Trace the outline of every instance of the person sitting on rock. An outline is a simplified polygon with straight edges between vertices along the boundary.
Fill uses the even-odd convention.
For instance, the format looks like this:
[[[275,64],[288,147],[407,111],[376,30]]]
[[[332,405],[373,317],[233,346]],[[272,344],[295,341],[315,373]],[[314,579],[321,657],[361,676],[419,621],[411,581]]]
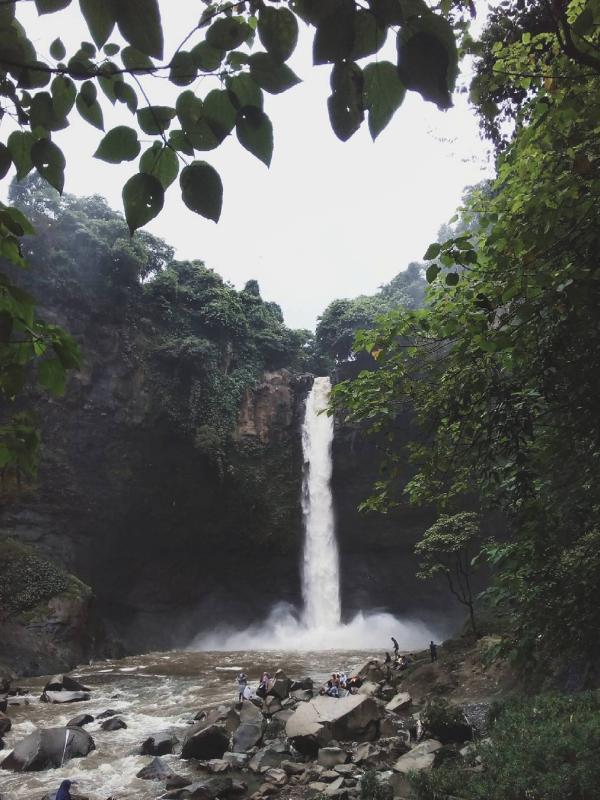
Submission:
[[[389,653],[389,652],[386,651],[384,663],[387,664],[391,663],[391,657]]]
[[[400,671],[405,670],[408,666],[408,660],[406,656],[402,655],[399,660],[398,664],[398,668]]]
[[[237,677],[238,690],[239,694],[239,702],[243,702],[244,696],[244,691],[246,688],[248,682],[247,677],[244,672],[240,672]]]
[[[256,692],[258,697],[265,698],[267,694],[269,681],[271,680],[271,677],[267,671],[264,671],[261,676],[258,688]]]

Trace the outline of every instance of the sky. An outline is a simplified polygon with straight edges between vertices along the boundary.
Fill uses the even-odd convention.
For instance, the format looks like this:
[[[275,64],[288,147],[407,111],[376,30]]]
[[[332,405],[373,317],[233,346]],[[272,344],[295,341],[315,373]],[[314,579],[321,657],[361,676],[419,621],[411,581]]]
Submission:
[[[289,63],[303,82],[279,96],[265,94],[265,109],[274,126],[275,149],[270,169],[241,147],[233,134],[216,150],[198,155],[218,169],[224,184],[224,203],[220,221],[216,224],[190,212],[181,200],[177,181],[167,190],[164,210],[146,228],[175,246],[177,259],[200,259],[240,289],[249,278],[258,280],[263,298],[279,303],[290,327],[314,328],[317,318],[332,299],[373,293],[413,261],[419,261],[441,225],[453,216],[465,188],[491,175],[490,147],[479,138],[477,121],[464,93],[455,95],[455,107],[443,113],[411,91],[387,128],[373,144],[365,123],[349,142],[341,143],[331,131],[326,108],[330,68],[312,66],[309,36],[303,32],[296,52]],[[102,134],[73,113],[71,127],[52,136],[67,155],[65,191],[76,195],[103,194],[113,208],[122,209],[121,186],[137,169],[136,161],[114,166],[92,158]],[[70,54],[78,48],[81,40],[90,38],[81,21],[78,3],[56,14],[38,18],[32,2],[18,4],[20,18],[41,55],[47,53],[51,41],[59,35]],[[196,22],[203,4],[190,0],[160,0],[167,54],[171,53]],[[149,79],[144,83],[153,103],[173,105],[177,89],[164,80]],[[133,123],[129,112],[119,103],[115,110],[105,100],[105,128]],[[197,84],[201,96],[219,84],[215,76],[202,77]],[[379,57],[394,60],[393,41]],[[120,44],[118,34],[110,38]]]

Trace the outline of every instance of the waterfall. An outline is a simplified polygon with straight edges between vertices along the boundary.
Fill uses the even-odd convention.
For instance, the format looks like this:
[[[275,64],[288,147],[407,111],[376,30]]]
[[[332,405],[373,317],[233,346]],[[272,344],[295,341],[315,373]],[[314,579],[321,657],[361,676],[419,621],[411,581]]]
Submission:
[[[331,386],[329,377],[320,377],[315,380],[306,402],[305,417],[302,432],[302,443],[304,462],[302,505],[305,535],[302,578],[302,591],[304,604],[303,621],[308,629],[324,628],[333,629],[341,620],[339,565],[331,487],[332,464],[333,418],[322,412],[327,407]]]

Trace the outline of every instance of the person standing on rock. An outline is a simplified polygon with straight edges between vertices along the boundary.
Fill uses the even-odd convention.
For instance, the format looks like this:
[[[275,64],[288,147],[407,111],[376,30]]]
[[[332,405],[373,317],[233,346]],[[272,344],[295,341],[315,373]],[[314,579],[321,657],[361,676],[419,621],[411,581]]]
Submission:
[[[398,658],[399,649],[399,645],[396,639],[392,636],[391,639],[393,643],[394,655],[394,659],[397,660]]]
[[[237,677],[238,690],[239,696],[239,702],[243,702],[244,696],[244,692],[246,688],[248,682],[246,674],[244,672],[240,672]]]
[[[437,651],[437,645],[435,644],[433,640],[432,639],[429,646],[431,659],[431,663],[438,660]]]

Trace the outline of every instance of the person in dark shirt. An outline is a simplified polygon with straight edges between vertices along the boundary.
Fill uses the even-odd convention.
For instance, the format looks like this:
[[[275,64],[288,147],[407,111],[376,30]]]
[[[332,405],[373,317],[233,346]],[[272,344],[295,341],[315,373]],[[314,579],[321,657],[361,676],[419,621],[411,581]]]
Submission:
[[[432,639],[429,646],[431,659],[432,663],[438,659],[437,652],[437,646]]]
[[[399,645],[396,639],[392,636],[391,639],[393,643],[394,653],[394,657],[396,661],[398,658],[399,649]]]
[[[73,782],[69,780],[63,780],[55,796],[55,800],[71,800],[70,788]]]

